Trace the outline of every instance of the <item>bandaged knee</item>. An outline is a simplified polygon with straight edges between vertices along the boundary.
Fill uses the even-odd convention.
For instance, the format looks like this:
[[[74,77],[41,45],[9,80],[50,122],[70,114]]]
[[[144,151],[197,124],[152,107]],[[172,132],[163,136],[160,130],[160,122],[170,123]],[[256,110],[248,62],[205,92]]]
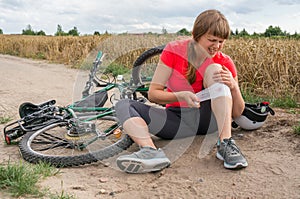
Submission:
[[[207,88],[195,94],[199,98],[200,102],[213,99],[220,97],[227,97],[232,98],[230,90],[228,86],[222,83],[214,83],[214,84]]]

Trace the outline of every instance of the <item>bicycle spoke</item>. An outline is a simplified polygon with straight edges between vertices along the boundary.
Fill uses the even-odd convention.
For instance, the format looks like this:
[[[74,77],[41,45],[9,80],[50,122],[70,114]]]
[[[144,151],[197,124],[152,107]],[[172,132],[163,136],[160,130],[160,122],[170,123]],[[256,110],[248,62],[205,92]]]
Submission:
[[[58,147],[67,148],[73,149],[75,147],[72,147],[70,143],[62,142],[55,142],[57,143],[52,143],[52,144],[51,146],[39,149],[38,151],[45,151],[51,149],[60,148]]]

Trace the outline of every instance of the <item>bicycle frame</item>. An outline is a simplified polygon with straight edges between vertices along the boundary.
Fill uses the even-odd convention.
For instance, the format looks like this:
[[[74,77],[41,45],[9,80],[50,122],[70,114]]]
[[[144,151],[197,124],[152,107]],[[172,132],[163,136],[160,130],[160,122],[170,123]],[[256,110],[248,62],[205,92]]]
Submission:
[[[54,123],[69,120],[73,118],[77,118],[77,113],[97,113],[93,115],[88,117],[80,122],[87,122],[103,118],[107,116],[113,116],[115,113],[114,104],[111,100],[112,106],[108,107],[86,106],[77,106],[76,104],[99,92],[107,92],[115,88],[117,88],[120,92],[121,98],[129,98],[137,100],[136,92],[147,92],[148,88],[146,87],[133,85],[132,80],[128,83],[124,82],[120,83],[110,81],[106,82],[101,80],[101,82],[97,81],[96,77],[96,73],[99,67],[102,63],[105,54],[99,51],[91,69],[89,74],[89,78],[82,93],[82,99],[67,106],[63,107],[54,106],[54,103],[48,106],[47,102],[42,104],[46,106],[41,108],[41,109],[16,121],[5,126],[4,130],[4,134],[5,138],[7,144],[11,144],[11,141],[20,137],[27,133],[27,132],[36,131],[44,127]],[[92,93],[90,93],[93,84],[97,87],[101,87],[103,88]],[[109,127],[106,133],[110,133],[121,125]],[[33,121],[29,122],[28,121],[30,117]],[[15,125],[16,126],[8,130],[7,129]],[[152,78],[147,78],[150,80]]]
[[[77,166],[87,164],[112,157],[125,150],[134,143],[130,136],[123,132],[122,126],[115,115],[115,105],[117,101],[125,98],[145,102],[148,97],[148,85],[151,80],[156,66],[152,64],[152,59],[162,52],[163,47],[155,47],[143,52],[133,63],[130,80],[112,78],[103,72],[99,77],[98,69],[104,56],[103,52],[99,52],[90,71],[89,76],[82,94],[82,98],[76,102],[62,107],[54,105],[55,101],[38,105],[27,102],[20,105],[19,110],[20,120],[7,125],[4,133],[7,144],[11,144],[11,140],[19,138],[16,142],[18,142],[19,149],[23,159],[31,163],[45,162],[57,167],[62,167]],[[119,94],[113,93],[112,89],[118,90]],[[102,76],[107,75],[108,79]],[[111,104],[105,103],[110,101]]]

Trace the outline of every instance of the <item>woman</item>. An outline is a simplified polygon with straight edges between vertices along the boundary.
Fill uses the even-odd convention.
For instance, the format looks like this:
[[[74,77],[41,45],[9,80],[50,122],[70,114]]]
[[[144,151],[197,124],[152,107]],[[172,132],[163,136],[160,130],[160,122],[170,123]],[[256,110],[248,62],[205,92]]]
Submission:
[[[141,173],[161,170],[170,165],[170,161],[166,156],[162,149],[157,149],[151,138],[150,133],[164,139],[172,139],[211,133],[217,131],[219,132],[219,139],[217,145],[217,157],[224,162],[224,167],[230,169],[247,167],[248,163],[234,141],[231,136],[231,123],[232,119],[241,115],[244,109],[245,104],[238,85],[238,80],[236,68],[230,57],[220,52],[230,34],[230,28],[228,22],[221,12],[215,10],[207,10],[200,14],[195,20],[192,32],[193,39],[175,41],[168,43],[162,53],[150,86],[148,95],[150,101],[160,104],[166,104],[166,109],[154,108],[145,104],[130,100],[121,100],[116,105],[117,116],[123,124],[124,131],[140,146],[140,150],[132,154],[118,157],[117,162],[118,167],[122,170],[129,173]],[[211,89],[213,93],[210,100],[199,103],[200,99],[195,94],[206,88]]]

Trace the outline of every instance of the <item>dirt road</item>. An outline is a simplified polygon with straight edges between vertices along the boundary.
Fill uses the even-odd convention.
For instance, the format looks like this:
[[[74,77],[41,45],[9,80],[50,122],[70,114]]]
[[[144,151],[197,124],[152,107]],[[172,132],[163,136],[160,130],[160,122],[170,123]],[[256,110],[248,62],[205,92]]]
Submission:
[[[264,126],[260,130],[250,131],[234,130],[233,134],[238,144],[246,156],[250,166],[245,169],[235,171],[224,169],[222,163],[215,156],[216,148],[203,158],[199,158],[199,150],[204,137],[200,136],[192,140],[183,139],[172,142],[179,148],[185,142],[190,142],[189,146],[184,148],[181,156],[175,159],[170,167],[161,172],[137,175],[130,175],[117,170],[114,164],[114,158],[107,160],[107,164],[97,163],[74,168],[61,169],[59,174],[48,178],[41,181],[40,186],[49,188],[52,193],[64,191],[81,199],[108,198],[218,198],[287,198],[292,199],[300,198],[300,137],[293,134],[292,127],[299,119],[299,114],[293,114],[281,109],[275,109],[276,115],[270,116]],[[0,55],[0,117],[9,116],[17,120],[18,106],[23,102],[27,101],[38,103],[51,99],[57,100],[57,104],[65,105],[71,102],[80,88],[78,83],[80,79],[77,70],[67,68],[63,65],[51,64],[41,61],[36,61],[4,55]],[[1,164],[10,160],[21,160],[17,146],[6,146],[1,135],[0,156]],[[164,148],[168,156],[172,156],[174,147]],[[2,136],[3,125],[0,130]]]

